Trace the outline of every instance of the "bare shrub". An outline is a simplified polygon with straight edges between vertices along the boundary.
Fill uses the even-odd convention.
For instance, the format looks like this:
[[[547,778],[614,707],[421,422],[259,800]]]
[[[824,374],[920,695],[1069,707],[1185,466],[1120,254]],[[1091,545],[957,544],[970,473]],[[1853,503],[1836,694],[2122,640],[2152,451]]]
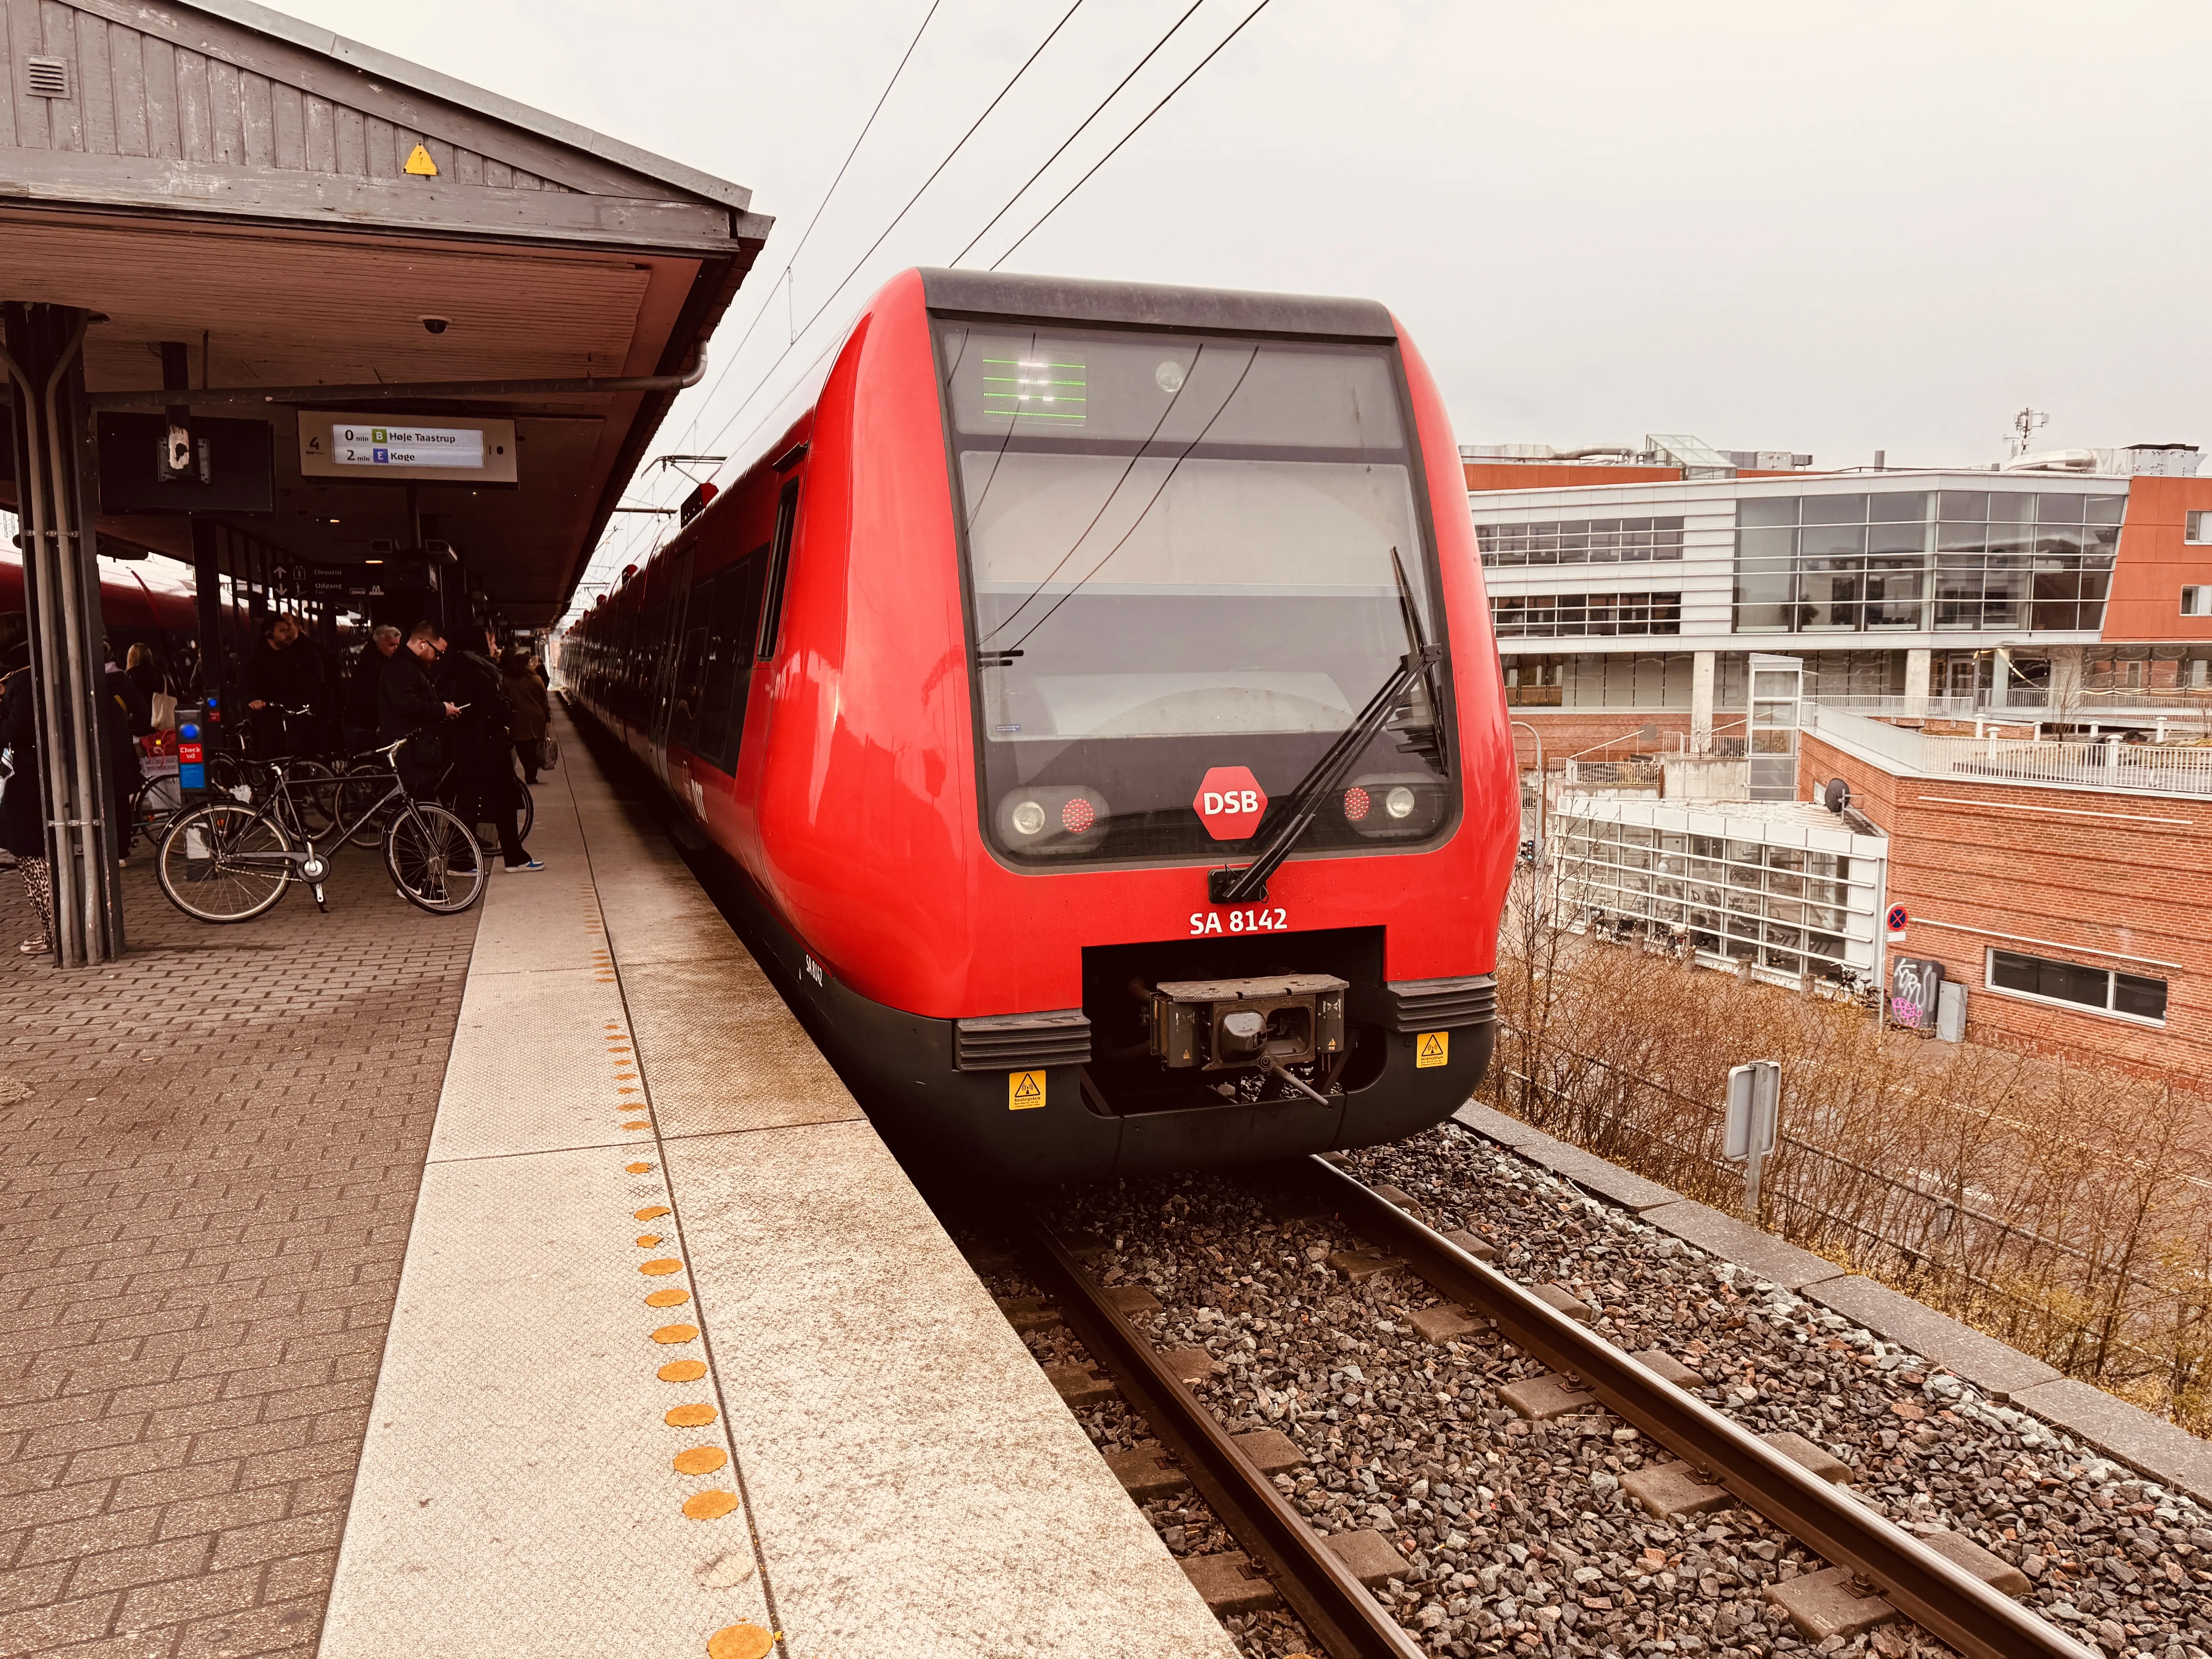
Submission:
[[[1717,1208],[1740,1208],[1741,1172],[1721,1158],[1722,1108],[1729,1066],[1768,1058],[1783,1065],[1783,1143],[1764,1168],[1761,1224],[1843,1265],[1894,1286],[2079,1376],[2203,1431],[2212,1429],[2212,1109],[2189,1091],[1970,1044],[1948,1045],[1877,1028],[1864,1006],[1739,981],[1649,945],[1609,944],[1550,925],[1536,882],[1524,877],[1513,895],[1501,935],[1498,1054],[1483,1095],[1498,1109]]]

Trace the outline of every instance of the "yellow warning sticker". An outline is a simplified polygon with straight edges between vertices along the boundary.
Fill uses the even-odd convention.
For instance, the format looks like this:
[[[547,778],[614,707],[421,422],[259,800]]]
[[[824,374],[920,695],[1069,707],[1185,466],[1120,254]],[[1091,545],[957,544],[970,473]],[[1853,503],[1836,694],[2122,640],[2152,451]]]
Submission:
[[[1419,1034],[1417,1040],[1417,1069],[1446,1066],[1448,1061],[1449,1033],[1442,1031]]]
[[[434,177],[438,175],[440,171],[425,144],[417,142],[404,164],[404,171],[409,175]]]
[[[1046,1074],[1042,1071],[1016,1071],[1009,1073],[1009,1110],[1017,1110],[1040,1108],[1046,1103],[1045,1090]]]

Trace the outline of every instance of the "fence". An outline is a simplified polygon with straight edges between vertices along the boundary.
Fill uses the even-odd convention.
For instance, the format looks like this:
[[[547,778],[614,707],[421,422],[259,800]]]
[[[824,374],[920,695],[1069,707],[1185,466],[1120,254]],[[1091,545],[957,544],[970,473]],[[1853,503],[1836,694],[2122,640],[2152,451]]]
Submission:
[[[1784,1064],[1785,1116],[1778,1152],[1764,1165],[1759,1220],[1785,1237],[1962,1319],[2056,1366],[2203,1431],[2212,1423],[2212,1109],[2187,1091],[1970,1045],[1937,1047],[1881,1033],[1865,1012],[1846,1002],[1804,998],[1699,973],[1666,952],[1615,945],[1552,928],[1530,884],[1520,884],[1507,914],[1499,959],[1500,1048],[1483,1096],[1498,1109],[1698,1200],[1735,1211],[1742,1199],[1741,1171],[1721,1157],[1725,1076],[1730,1064],[1767,1056]]]
[[[1996,781],[2044,782],[2178,794],[2212,794],[2212,749],[2124,744],[2118,741],[2025,743],[1993,738],[1923,737],[1923,771]]]
[[[1804,1246],[1843,1257],[1859,1273],[1923,1291],[1947,1280],[1984,1305],[2005,1309],[2009,1340],[2029,1327],[2063,1326],[2067,1339],[2053,1365],[2075,1376],[2137,1375],[2166,1367],[2169,1357],[2129,1339],[2117,1317],[2089,1321],[2054,1310],[2046,1286],[2038,1294],[2021,1290],[2017,1275],[2040,1257],[2062,1259],[2095,1277],[2109,1271],[2094,1252],[2046,1237],[1966,1201],[1960,1183],[1929,1172],[1917,1181],[1885,1174],[1784,1128],[1762,1172],[1759,1224]],[[1667,1166],[1676,1190],[1735,1213],[1744,1185],[1741,1168],[1721,1156],[1724,1109],[1572,1050],[1554,1050],[1552,1064],[1600,1068],[1615,1077],[1619,1091],[1647,1098],[1632,1103],[1615,1098],[1592,1113],[1573,1089],[1546,1085],[1516,1066],[1499,1063],[1491,1079],[1512,1085],[1500,1109],[1628,1168]],[[2174,1287],[2130,1268],[2117,1275],[2125,1290],[2157,1301],[2172,1297]],[[1663,1102],[1662,1115],[1679,1121],[1686,1108],[1688,1137],[1654,1127],[1649,1109]],[[1502,1026],[1509,1055],[1527,1035]],[[2172,1380],[2185,1393],[2196,1380],[2193,1371]],[[1784,1077],[1786,1122],[1791,1080]]]
[[[1892,726],[1821,703],[1807,707],[1807,727],[1872,753],[1905,772],[1926,776],[1955,776],[2005,782],[2027,781],[2172,794],[2212,795],[2212,748],[2118,742],[2031,742],[1989,737],[1932,737],[1915,730]]]

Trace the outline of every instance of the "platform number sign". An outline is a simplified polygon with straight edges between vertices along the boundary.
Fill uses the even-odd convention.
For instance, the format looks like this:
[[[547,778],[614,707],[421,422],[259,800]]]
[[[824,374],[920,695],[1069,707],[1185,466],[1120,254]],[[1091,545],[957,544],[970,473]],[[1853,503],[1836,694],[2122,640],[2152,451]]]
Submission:
[[[1009,1073],[1009,1110],[1018,1110],[1042,1108],[1046,1103],[1046,1073],[1041,1070],[1014,1071]]]
[[[1416,1068],[1443,1067],[1448,1064],[1449,1031],[1419,1033],[1417,1037]]]

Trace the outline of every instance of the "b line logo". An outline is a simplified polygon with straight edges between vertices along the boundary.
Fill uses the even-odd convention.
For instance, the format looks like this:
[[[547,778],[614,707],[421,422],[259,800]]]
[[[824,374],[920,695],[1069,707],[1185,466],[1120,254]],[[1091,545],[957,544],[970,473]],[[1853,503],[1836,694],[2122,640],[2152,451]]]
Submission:
[[[1248,767],[1214,767],[1206,773],[1192,804],[1210,836],[1218,841],[1237,841],[1249,838],[1257,830],[1269,799]]]

